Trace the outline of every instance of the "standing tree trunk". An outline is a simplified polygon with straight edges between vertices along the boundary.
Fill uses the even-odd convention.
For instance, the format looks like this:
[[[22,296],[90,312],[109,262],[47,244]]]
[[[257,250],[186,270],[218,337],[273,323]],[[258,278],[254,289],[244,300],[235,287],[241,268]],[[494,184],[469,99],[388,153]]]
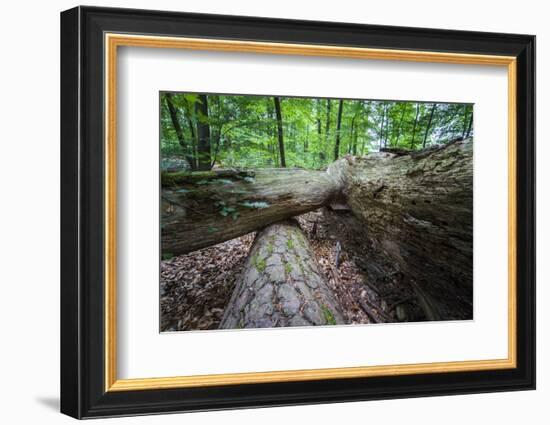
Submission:
[[[466,137],[466,133],[468,126],[468,109],[466,104],[464,104],[463,107],[463,128],[461,137],[464,139]]]
[[[469,138],[471,134],[473,122],[473,111],[470,115],[470,117],[468,127],[466,133],[465,138]]]
[[[337,121],[336,138],[334,154],[334,160],[337,160],[339,156],[340,144],[340,134],[342,117],[343,109],[343,100],[339,100],[339,105]]]
[[[419,114],[419,109],[420,105],[418,102],[416,105],[416,114],[414,123],[413,127],[413,131],[410,145],[410,149],[414,149],[415,145],[415,139],[417,126]]]
[[[427,126],[425,132],[424,136],[423,143],[422,147],[425,148],[426,146],[427,139],[430,130],[434,115],[437,105],[435,102],[432,106]]]
[[[309,124],[306,124],[306,133],[304,143],[304,153],[306,153],[308,152],[309,142]]]
[[[383,146],[382,144],[383,142],[384,128],[384,124],[386,117],[386,102],[384,102],[383,110],[382,119],[380,123],[379,136],[379,148],[380,150]]]
[[[389,118],[390,113],[388,105],[386,103],[385,112],[386,118],[385,122],[384,139],[384,147],[387,147],[388,142],[389,124],[390,119]]]
[[[323,325],[336,325],[345,323],[337,300],[319,269],[308,240],[299,227],[293,220],[270,225],[258,234],[249,254],[242,274],[238,280],[232,296],[225,310],[219,328],[224,329]]]
[[[197,160],[199,170],[209,170],[211,166],[210,135],[210,128],[208,120],[209,116],[208,111],[208,100],[206,95],[199,95],[198,100],[195,104],[195,108],[197,117],[197,128],[198,144],[197,148],[198,162]]]
[[[322,133],[321,106],[321,100],[317,98],[316,105],[316,111],[317,133],[317,145],[319,149],[319,160],[322,164],[323,160],[322,150],[320,148],[322,145]]]
[[[187,145],[186,145],[184,133],[179,121],[178,112],[173,102],[172,93],[166,93],[165,96],[166,103],[168,107],[172,123],[177,136],[180,147],[185,151]]]
[[[328,139],[330,130],[331,112],[331,100],[327,98],[326,103],[326,115],[325,126],[324,139],[321,148],[320,153],[320,157],[322,163],[326,160],[326,151],[328,143]]]
[[[369,137],[369,133],[370,127],[369,122],[370,110],[371,112],[370,105],[369,106],[365,112],[365,129],[364,134],[362,138],[361,149],[361,156],[363,156],[365,152],[365,146],[366,142]],[[365,104],[366,103],[363,103],[363,108]]]
[[[397,131],[395,145],[398,146],[399,139],[401,134],[402,125],[405,113],[405,105],[402,106],[402,111],[397,129]]]
[[[176,133],[180,147],[181,147],[187,161],[192,169],[196,168],[195,164],[194,151],[194,143],[192,138],[190,147],[191,149],[191,154],[187,151],[188,147],[186,143],[183,129],[180,124],[179,120],[178,111],[173,102],[173,98],[171,93],[166,93],[165,97],[172,123]],[[194,133],[192,133],[192,137],[194,137]]]
[[[274,97],[274,100],[276,115],[277,124],[278,140],[280,156],[280,164],[282,168],[286,167],[285,154],[284,144],[283,131],[282,118],[280,100],[278,97]]]
[[[351,124],[349,132],[348,152],[349,155],[353,150],[353,136],[355,132],[355,118],[357,118],[357,114],[355,114],[351,120]]]
[[[186,119],[189,129],[191,136],[191,153],[189,161],[193,170],[196,170],[198,166],[197,157],[198,157],[197,150],[197,138],[195,128],[189,112],[186,115]],[[189,106],[188,111],[193,110]]]

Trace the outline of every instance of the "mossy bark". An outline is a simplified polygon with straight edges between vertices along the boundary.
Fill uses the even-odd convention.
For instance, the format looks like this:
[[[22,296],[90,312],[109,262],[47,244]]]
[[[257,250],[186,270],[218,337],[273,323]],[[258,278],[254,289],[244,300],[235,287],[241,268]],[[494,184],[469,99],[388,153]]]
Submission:
[[[308,241],[295,221],[286,221],[271,225],[258,233],[247,259],[243,272],[238,280],[232,296],[226,308],[220,325],[222,329],[324,325],[344,324],[344,320],[337,300],[319,269]]]
[[[161,236],[162,252],[174,255],[179,255],[216,244],[261,229],[268,225],[318,208],[330,202],[342,189],[339,185],[327,172],[296,169],[263,169],[254,171],[238,170],[217,170],[195,173],[164,174],[162,178],[161,223]]]

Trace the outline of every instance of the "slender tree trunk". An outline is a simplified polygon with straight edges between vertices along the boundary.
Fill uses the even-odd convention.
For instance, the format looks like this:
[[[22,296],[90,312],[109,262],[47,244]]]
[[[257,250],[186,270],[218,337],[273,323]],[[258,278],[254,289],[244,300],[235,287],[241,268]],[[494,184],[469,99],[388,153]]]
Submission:
[[[220,132],[217,132],[215,138],[214,136],[214,141],[215,145],[213,157],[212,161],[210,165],[210,168],[213,168],[217,160],[217,157],[219,152],[221,140]]]
[[[353,142],[354,142],[355,126],[355,122],[357,115],[358,114],[355,114],[352,119],[351,124],[349,139],[347,153],[350,154],[351,154],[354,149]],[[356,151],[356,146],[355,149]]]
[[[322,164],[323,159],[322,155],[322,151],[320,148],[322,144],[322,130],[321,109],[321,100],[317,98],[316,105],[316,111],[317,133],[317,145],[319,149],[319,160]]]
[[[277,126],[278,140],[280,156],[280,167],[286,167],[285,154],[284,143],[283,132],[282,117],[280,101],[279,97],[274,97],[274,102],[276,114]]]
[[[198,160],[197,145],[198,143],[196,134],[195,127],[189,115],[186,115],[187,119],[187,123],[190,131],[191,137],[191,148],[190,163],[193,170],[197,169],[198,165],[197,158]]]
[[[465,138],[468,126],[468,109],[466,103],[463,107],[463,127],[462,136],[460,136],[464,139]]]
[[[290,220],[270,225],[258,233],[246,261],[243,272],[238,279],[232,296],[225,310],[219,328],[224,329],[325,325],[345,324],[339,303],[329,286],[326,279],[320,270],[308,240],[295,221]]]
[[[166,93],[165,96],[166,103],[169,110],[169,113],[171,118],[172,124],[176,133],[180,147],[185,151],[187,147],[183,130],[181,126],[179,121],[178,112],[173,102],[172,93]]]
[[[222,132],[225,121],[221,120],[213,126],[212,131],[212,139],[214,146],[213,151],[214,149],[213,156],[212,160],[209,168],[213,168],[216,162],[219,153],[221,140],[223,132]],[[215,96],[216,111],[214,112],[216,117],[221,118],[221,103],[220,96]]]
[[[171,93],[166,93],[165,97],[172,123],[174,127],[178,140],[178,142],[184,154],[187,161],[192,169],[196,169],[195,158],[195,154],[194,149],[195,147],[193,138],[191,140],[191,145],[188,147],[185,141],[185,135],[183,129],[180,124],[179,120],[178,111],[173,102],[173,98]],[[187,150],[191,147],[191,153]],[[194,133],[192,133],[192,137],[194,138]]]
[[[340,138],[341,124],[343,109],[343,100],[340,100],[339,103],[337,122],[336,137],[334,155],[334,160],[337,160],[339,156],[340,146]]]
[[[384,133],[384,125],[386,118],[387,105],[385,101],[384,104],[382,118],[380,125],[379,134],[379,149],[382,149],[383,145]]]
[[[210,127],[208,121],[209,114],[208,113],[208,100],[206,95],[199,95],[198,100],[195,104],[195,108],[197,116],[197,128],[198,144],[197,148],[198,160],[198,170],[209,170],[211,166],[210,137]]]
[[[432,106],[430,113],[428,123],[425,132],[424,136],[423,143],[422,147],[425,148],[427,140],[433,119],[434,115],[437,105],[435,102]]]
[[[321,158],[324,162],[326,158],[326,152],[328,145],[328,140],[330,130],[331,112],[331,99],[327,99],[326,110],[326,120],[325,125],[324,142],[322,148],[322,154]]]
[[[365,114],[366,114],[365,119],[365,129],[364,134],[362,138],[361,151],[361,156],[363,156],[365,152],[365,146],[366,142],[369,137],[369,133],[370,127],[369,122],[370,110],[370,106],[366,109]]]
[[[397,130],[396,140],[395,141],[395,145],[398,146],[399,139],[401,134],[402,125],[405,113],[405,107],[401,108],[403,109],[401,114]]]
[[[416,114],[414,123],[413,128],[413,132],[410,145],[410,149],[414,149],[415,143],[415,138],[416,134],[417,126],[419,115],[420,104],[418,102],[416,105]]]
[[[471,112],[470,117],[467,131],[466,132],[466,138],[470,137],[472,129],[473,121],[473,110],[472,113]]]
[[[389,117],[390,111],[388,111],[388,105],[386,105],[385,112],[386,118],[384,136],[384,147],[387,147],[388,140],[389,126]]]

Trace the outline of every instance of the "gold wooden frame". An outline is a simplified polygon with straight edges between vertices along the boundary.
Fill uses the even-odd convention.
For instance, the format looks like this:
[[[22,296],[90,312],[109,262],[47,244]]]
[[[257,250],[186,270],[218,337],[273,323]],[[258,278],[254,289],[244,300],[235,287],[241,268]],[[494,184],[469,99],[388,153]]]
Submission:
[[[517,240],[516,181],[516,57],[417,51],[276,43],[185,38],[106,33],[105,38],[105,184],[105,330],[105,391],[123,391],[261,383],[380,376],[491,370],[515,368],[517,364],[516,341],[517,335],[516,310],[517,306],[516,245]],[[335,368],[187,376],[133,379],[117,379],[116,368],[116,138],[117,48],[121,46],[240,52],[385,60],[502,66],[507,67],[508,77],[508,355],[506,359],[484,360]]]

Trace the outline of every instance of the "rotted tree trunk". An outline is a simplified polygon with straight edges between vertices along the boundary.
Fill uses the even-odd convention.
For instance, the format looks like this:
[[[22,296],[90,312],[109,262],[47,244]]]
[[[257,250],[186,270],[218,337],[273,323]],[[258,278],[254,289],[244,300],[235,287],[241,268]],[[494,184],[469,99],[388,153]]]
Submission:
[[[179,255],[219,243],[261,229],[270,224],[319,208],[338,196],[341,190],[341,185],[326,172],[295,169],[263,169],[255,171],[235,170],[214,170],[205,172],[183,173],[164,173],[161,178],[162,184],[161,217],[161,237],[162,253]]]
[[[242,274],[238,280],[219,327],[223,329],[321,325],[330,325],[343,324],[344,320],[337,300],[320,272],[307,239],[295,221],[285,221],[268,226],[257,235],[249,254]]]
[[[463,289],[471,294],[473,265],[473,142],[469,139],[464,141],[459,140],[442,147],[437,147],[413,153],[406,153],[401,150],[376,153],[362,158],[345,158],[331,165],[345,183],[345,195],[354,214],[363,222],[370,241],[378,251],[399,264],[402,274],[416,283],[421,289],[442,300],[450,293],[456,294],[455,288]]]

